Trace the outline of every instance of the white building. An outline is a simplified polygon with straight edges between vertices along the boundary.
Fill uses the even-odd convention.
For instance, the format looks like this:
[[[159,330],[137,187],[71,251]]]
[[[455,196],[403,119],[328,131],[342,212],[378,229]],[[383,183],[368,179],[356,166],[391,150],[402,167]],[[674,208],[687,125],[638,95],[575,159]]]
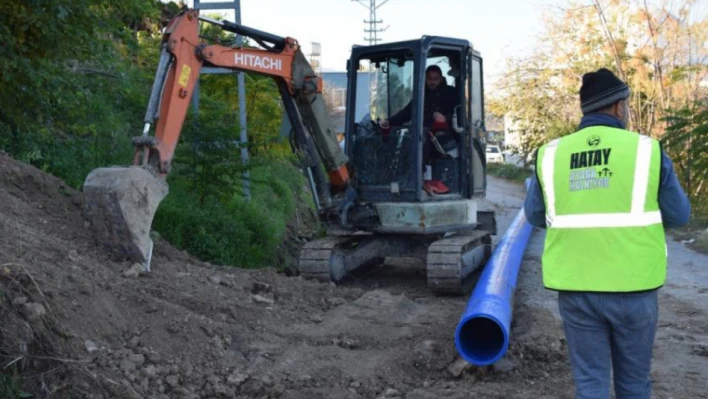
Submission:
[[[512,148],[518,148],[520,145],[520,135],[518,131],[518,123],[513,120],[511,113],[506,113],[504,116],[504,146],[505,150]]]

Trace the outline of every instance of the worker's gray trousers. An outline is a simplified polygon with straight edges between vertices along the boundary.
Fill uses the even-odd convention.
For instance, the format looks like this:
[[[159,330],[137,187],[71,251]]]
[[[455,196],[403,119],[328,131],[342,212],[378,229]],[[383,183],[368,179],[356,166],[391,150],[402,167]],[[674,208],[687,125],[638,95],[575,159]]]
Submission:
[[[569,351],[577,398],[610,398],[611,369],[614,379],[615,391],[617,399],[634,398],[650,399],[651,395],[651,385],[650,374],[652,351],[658,319],[658,290],[648,292],[628,294],[602,293],[581,293],[559,292],[559,306]]]

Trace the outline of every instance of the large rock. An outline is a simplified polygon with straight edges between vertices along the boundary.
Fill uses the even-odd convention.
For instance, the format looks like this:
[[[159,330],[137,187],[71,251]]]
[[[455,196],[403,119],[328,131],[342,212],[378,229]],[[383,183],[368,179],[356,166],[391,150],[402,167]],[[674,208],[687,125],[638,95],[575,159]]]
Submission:
[[[149,234],[153,218],[161,201],[169,193],[167,183],[141,167],[133,166],[129,167],[112,167],[95,169],[87,177],[84,184],[85,207],[84,214],[90,223],[96,242],[118,257],[131,259],[144,265],[149,269],[149,262],[152,252],[152,241]]]

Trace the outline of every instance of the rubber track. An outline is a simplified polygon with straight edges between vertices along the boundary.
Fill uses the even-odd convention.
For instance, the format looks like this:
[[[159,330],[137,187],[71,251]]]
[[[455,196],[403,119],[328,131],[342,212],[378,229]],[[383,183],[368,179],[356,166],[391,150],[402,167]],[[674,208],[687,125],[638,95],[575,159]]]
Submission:
[[[331,261],[333,253],[339,245],[348,241],[351,237],[343,236],[330,236],[311,241],[304,245],[301,250],[298,265],[298,269],[301,276],[308,279],[314,279],[325,282],[332,281],[331,270]]]
[[[428,288],[437,293],[454,294],[458,295],[464,293],[464,280],[461,275],[462,271],[462,255],[480,245],[486,245],[481,241],[485,236],[489,236],[489,232],[476,230],[464,235],[458,235],[443,238],[432,243],[428,248],[427,261],[427,272]]]

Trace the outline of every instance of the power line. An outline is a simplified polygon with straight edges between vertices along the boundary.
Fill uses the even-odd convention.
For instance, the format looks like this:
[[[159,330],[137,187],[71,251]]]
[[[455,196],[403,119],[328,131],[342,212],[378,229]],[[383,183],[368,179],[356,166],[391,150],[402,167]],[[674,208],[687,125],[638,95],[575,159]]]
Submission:
[[[377,0],[350,0],[360,4],[369,10],[369,20],[364,19],[363,23],[368,24],[368,29],[364,28],[364,32],[368,34],[368,39],[366,36],[364,40],[368,41],[369,45],[373,45],[382,40],[377,34],[383,32],[388,29],[388,27],[381,29],[377,28],[379,24],[383,23],[383,20],[377,20],[377,10],[390,0],[384,0],[377,3]]]

